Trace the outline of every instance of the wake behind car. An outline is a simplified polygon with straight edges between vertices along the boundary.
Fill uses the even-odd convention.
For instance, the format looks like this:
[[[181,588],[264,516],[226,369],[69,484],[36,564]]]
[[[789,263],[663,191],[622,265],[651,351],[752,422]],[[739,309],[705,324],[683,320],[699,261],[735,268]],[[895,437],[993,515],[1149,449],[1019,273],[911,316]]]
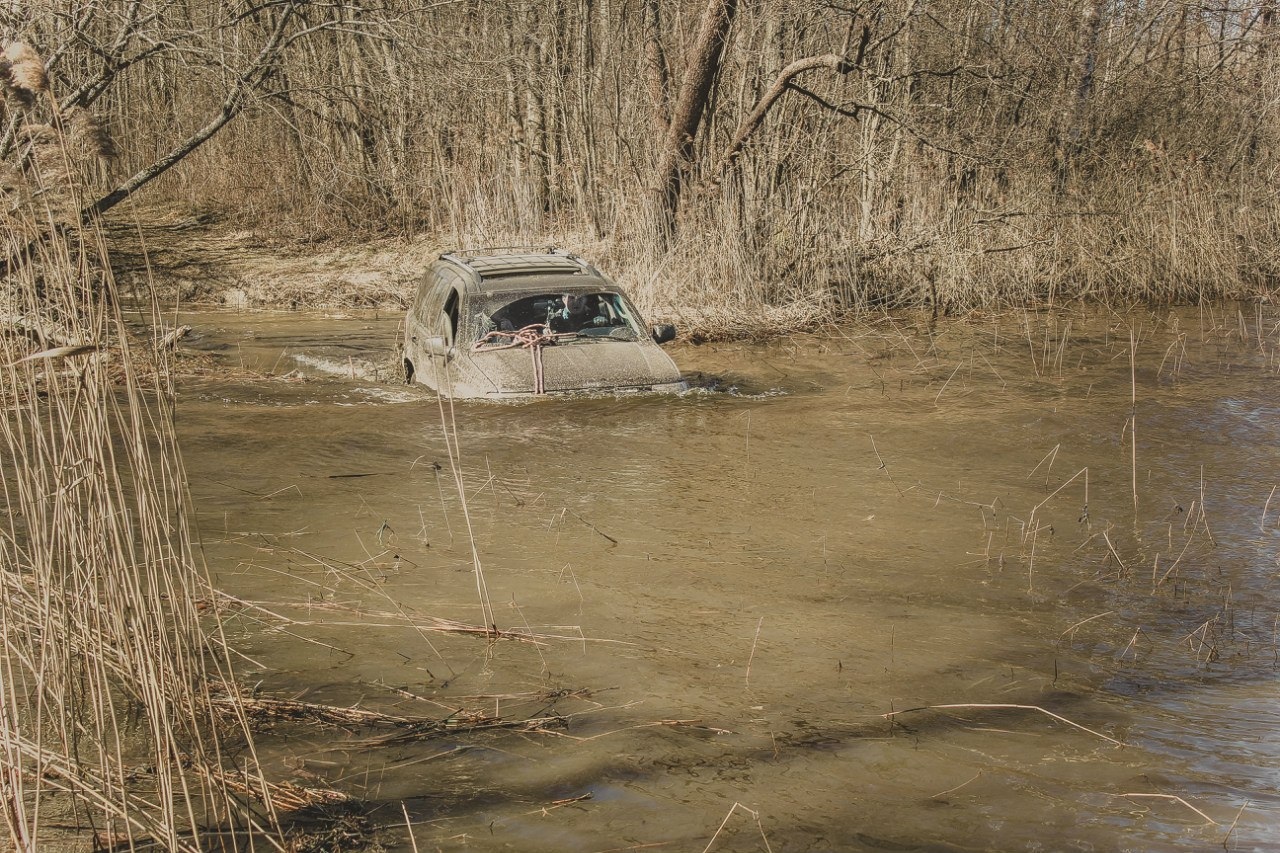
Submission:
[[[683,391],[687,386],[672,359],[657,346],[676,337],[671,325],[648,326],[621,288],[584,259],[560,249],[493,254],[447,253],[431,264],[422,278],[405,322],[404,368],[407,381],[423,383],[442,395],[461,398],[500,398],[551,393],[602,391]]]

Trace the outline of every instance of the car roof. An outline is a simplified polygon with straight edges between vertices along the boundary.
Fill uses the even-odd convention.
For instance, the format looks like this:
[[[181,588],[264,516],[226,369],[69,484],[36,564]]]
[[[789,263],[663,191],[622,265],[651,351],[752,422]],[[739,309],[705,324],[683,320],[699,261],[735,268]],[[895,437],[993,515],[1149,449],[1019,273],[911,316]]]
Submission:
[[[558,286],[599,286],[610,284],[588,261],[562,250],[551,249],[541,252],[510,252],[476,255],[460,252],[447,253],[440,256],[440,261],[460,268],[472,293],[486,293],[545,289],[552,284]]]

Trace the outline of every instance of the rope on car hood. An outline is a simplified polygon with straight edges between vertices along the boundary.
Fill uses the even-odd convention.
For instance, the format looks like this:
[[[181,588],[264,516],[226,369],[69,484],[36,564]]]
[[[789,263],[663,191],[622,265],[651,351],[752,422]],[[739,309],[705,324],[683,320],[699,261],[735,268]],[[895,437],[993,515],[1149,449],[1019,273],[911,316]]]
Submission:
[[[534,394],[545,394],[544,374],[542,359],[542,347],[560,339],[576,337],[576,333],[554,333],[545,323],[535,323],[514,331],[490,331],[472,344],[472,352],[480,352],[524,348],[530,351],[533,365],[534,383]]]

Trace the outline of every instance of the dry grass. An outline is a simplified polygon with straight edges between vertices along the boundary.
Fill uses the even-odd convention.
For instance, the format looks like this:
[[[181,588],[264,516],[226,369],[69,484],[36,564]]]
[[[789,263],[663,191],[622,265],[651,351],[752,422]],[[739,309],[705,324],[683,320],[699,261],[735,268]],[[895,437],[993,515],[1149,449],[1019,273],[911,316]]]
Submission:
[[[567,26],[559,7],[535,4],[516,15],[512,4],[381,4],[319,37],[299,37],[279,56],[279,85],[149,189],[148,203],[222,215],[228,224],[213,242],[156,244],[158,266],[177,297],[250,306],[402,306],[424,261],[444,248],[548,242],[578,251],[632,286],[654,319],[676,319],[696,337],[765,336],[844,312],[915,307],[950,315],[1011,306],[1270,298],[1280,280],[1280,206],[1272,189],[1280,133],[1265,97],[1276,77],[1273,23],[1204,22],[1231,10],[1190,10],[1186,3],[1102,5],[1108,39],[1090,44],[1069,7],[1010,6],[995,18],[959,3],[921,15],[907,0],[889,0],[873,15],[826,4],[760,4],[741,8],[689,167],[676,238],[668,250],[655,232],[655,166],[663,153],[649,93],[629,83],[646,64],[646,35],[625,4],[594,5],[580,26]],[[94,161],[111,151],[104,120],[127,150],[113,178],[174,148],[183,130],[208,123],[227,97],[227,70],[247,66],[264,22],[250,16],[233,25],[194,29],[175,6],[140,17],[64,21],[38,4],[30,12],[31,34],[71,31],[58,72],[86,86],[103,60],[85,46],[121,45],[118,58],[146,54],[93,102],[103,121],[70,109],[64,119],[81,157]],[[41,160],[42,125],[58,127],[45,108],[43,70],[27,46],[14,44],[0,62],[5,123],[0,150]],[[855,73],[806,75],[775,104],[726,171],[716,165],[782,60],[839,50],[832,38],[866,24],[871,52]],[[674,58],[704,0],[669,15],[657,37]],[[1084,66],[1106,70],[1086,92],[1074,83]],[[486,56],[474,50],[498,32],[511,35]],[[386,252],[352,249],[352,241],[377,242]],[[537,57],[524,55],[524,44],[544,45]],[[146,266],[120,253],[120,266]]]
[[[228,832],[279,838],[271,784],[257,771],[247,719],[237,706],[230,714],[214,707],[213,694],[237,696],[226,647],[217,625],[206,624],[198,603],[210,597],[209,578],[191,546],[185,478],[174,434],[168,350],[160,336],[141,340],[129,334],[99,232],[62,218],[67,227],[50,229],[60,210],[81,208],[80,187],[92,179],[71,141],[57,123],[28,129],[28,148],[18,150],[22,180],[39,189],[0,212],[7,235],[43,235],[31,254],[7,274],[0,332],[0,479],[6,520],[0,527],[0,805],[8,844],[25,853],[43,848],[70,826],[108,846],[157,844],[169,850],[200,851],[222,843],[211,840]],[[9,91],[38,95],[47,86],[39,60],[23,45],[5,50]]]
[[[30,45],[20,41],[16,41],[7,45],[0,55],[0,88],[6,89],[22,103],[29,103],[48,90],[48,79],[44,63]]]
[[[674,322],[684,337],[695,340],[767,338],[815,328],[850,314],[922,307],[937,315],[1036,306],[1068,306],[1096,301],[1117,306],[1230,299],[1267,300],[1280,264],[1280,250],[1269,249],[1280,222],[1269,204],[1245,207],[1240,196],[1182,184],[1155,194],[1132,182],[1112,189],[1106,206],[1114,212],[1062,217],[1050,211],[1018,218],[1015,236],[1011,218],[998,225],[977,223],[978,214],[958,214],[961,227],[930,234],[923,224],[910,235],[887,237],[871,247],[832,227],[851,213],[837,208],[796,241],[820,247],[806,252],[780,244],[761,248],[731,231],[697,228],[660,256],[645,239],[639,211],[611,236],[599,236],[578,224],[559,229],[517,230],[499,207],[487,204],[469,213],[468,228],[352,247],[341,242],[282,251],[268,236],[224,232],[218,227],[155,229],[148,236],[156,250],[151,260],[163,293],[186,301],[252,307],[364,307],[402,310],[410,300],[418,273],[440,252],[458,247],[556,244],[586,256],[625,286],[651,321]]]

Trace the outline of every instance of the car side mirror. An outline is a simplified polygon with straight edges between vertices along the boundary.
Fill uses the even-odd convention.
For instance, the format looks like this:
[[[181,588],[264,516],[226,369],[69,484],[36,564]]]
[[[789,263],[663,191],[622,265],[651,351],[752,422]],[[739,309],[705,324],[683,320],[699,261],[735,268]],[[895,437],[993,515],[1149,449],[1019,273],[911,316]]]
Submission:
[[[423,346],[426,352],[430,355],[448,357],[451,352],[451,348],[446,340],[443,336],[429,336],[424,339]]]
[[[656,343],[661,344],[674,340],[676,336],[676,329],[674,325],[668,324],[657,324],[652,327],[652,337]]]

